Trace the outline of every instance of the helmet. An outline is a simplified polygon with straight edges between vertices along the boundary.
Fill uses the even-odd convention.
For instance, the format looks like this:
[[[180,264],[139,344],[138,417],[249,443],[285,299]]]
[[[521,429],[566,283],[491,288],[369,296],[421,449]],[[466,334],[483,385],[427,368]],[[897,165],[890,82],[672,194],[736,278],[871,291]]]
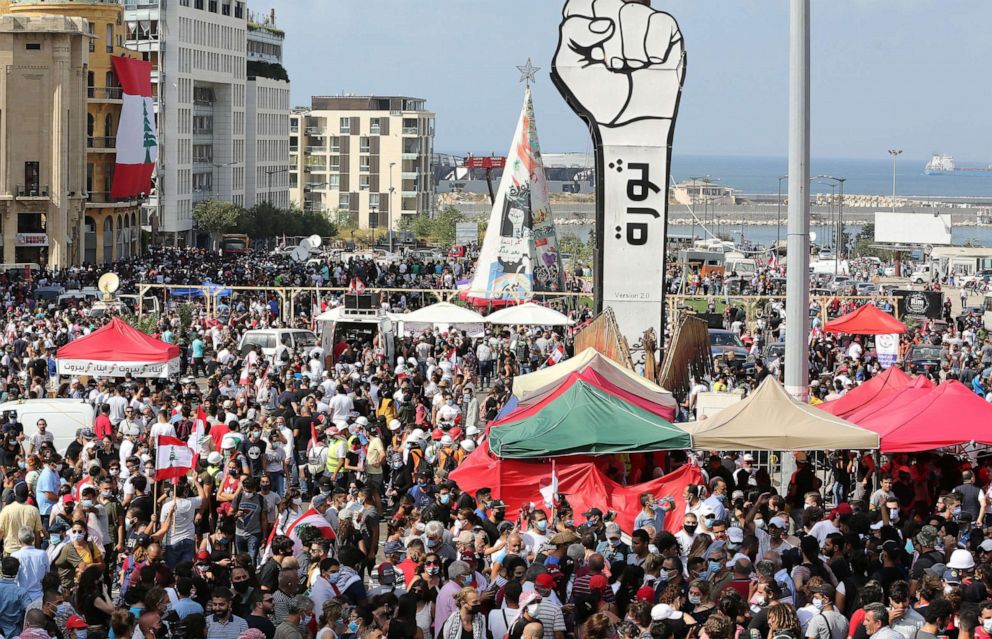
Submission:
[[[448,446],[452,445],[453,441],[450,435],[445,434],[441,437],[440,441],[442,446]]]
[[[974,558],[970,551],[963,549],[955,549],[952,554],[949,561],[946,563],[947,568],[955,569],[970,570],[975,567],[975,563]]]
[[[460,443],[461,448],[467,452],[471,453],[475,450],[476,446],[475,442],[471,440],[465,440]]]
[[[388,426],[389,430],[394,431],[401,429],[401,423],[398,419],[394,419],[389,422]]]
[[[424,431],[419,428],[412,430],[409,439],[416,441],[424,440],[425,435]]]
[[[363,416],[359,416],[356,420],[356,422],[355,423],[363,427],[367,427],[369,424],[369,419]]]
[[[216,451],[212,451],[208,456],[207,460],[209,465],[215,465],[220,464],[223,458],[221,454]]]
[[[222,438],[221,449],[224,450],[228,450],[236,448],[237,444],[235,438],[226,435]]]

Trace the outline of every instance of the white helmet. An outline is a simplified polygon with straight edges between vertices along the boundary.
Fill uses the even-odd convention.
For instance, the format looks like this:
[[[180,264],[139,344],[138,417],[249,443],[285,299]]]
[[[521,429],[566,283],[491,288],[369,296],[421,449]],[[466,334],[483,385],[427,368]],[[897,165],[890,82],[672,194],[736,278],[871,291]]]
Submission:
[[[973,556],[970,551],[963,549],[957,549],[952,552],[950,559],[946,564],[947,568],[965,570],[972,570],[975,566],[975,561]]]
[[[469,439],[461,441],[460,445],[465,451],[470,453],[474,451],[476,447],[475,442]]]
[[[481,431],[475,426],[473,425],[467,428],[466,433],[466,437],[474,437],[480,434]]]
[[[394,419],[389,422],[388,427],[389,431],[395,431],[401,429],[401,423],[398,419]]]
[[[450,435],[444,434],[441,439],[440,442],[442,446],[448,446],[452,445],[453,441]]]
[[[237,444],[236,439],[232,436],[225,435],[222,439],[221,448],[223,450],[228,450],[236,448]]]
[[[363,427],[367,427],[369,423],[368,419],[364,416],[360,416],[356,419],[355,423]]]
[[[416,441],[420,441],[424,439],[425,435],[424,431],[419,428],[412,430],[409,439]]]
[[[212,451],[208,456],[208,464],[213,465],[220,464],[223,459],[222,455],[216,451]]]

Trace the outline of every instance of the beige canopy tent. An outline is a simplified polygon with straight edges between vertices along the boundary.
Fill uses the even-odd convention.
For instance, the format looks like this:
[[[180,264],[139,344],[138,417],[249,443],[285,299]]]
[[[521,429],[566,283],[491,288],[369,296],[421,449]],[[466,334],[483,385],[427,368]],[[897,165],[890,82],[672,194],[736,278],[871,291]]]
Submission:
[[[880,444],[878,434],[794,399],[777,380],[769,376],[751,395],[703,421],[678,424],[692,435],[694,448],[708,450],[761,450],[784,451],[839,449],[878,449]]]
[[[547,326],[572,326],[575,322],[558,311],[532,302],[506,307],[485,317],[487,323],[495,325],[524,325]]]
[[[573,357],[532,373],[515,377],[513,381],[513,395],[522,403],[543,395],[558,387],[573,372],[581,372],[591,367],[610,383],[648,401],[673,408],[677,405],[671,393],[660,386],[613,361],[592,348],[587,348]]]

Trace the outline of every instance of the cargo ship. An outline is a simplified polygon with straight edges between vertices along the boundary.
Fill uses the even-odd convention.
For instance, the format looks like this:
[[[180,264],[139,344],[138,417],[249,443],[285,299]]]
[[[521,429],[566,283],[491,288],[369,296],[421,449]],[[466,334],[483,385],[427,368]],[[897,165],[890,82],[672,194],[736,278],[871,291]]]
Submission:
[[[924,175],[946,175],[967,176],[988,177],[992,176],[992,166],[980,167],[958,167],[955,162],[954,157],[950,155],[935,153],[926,165],[924,171]]]

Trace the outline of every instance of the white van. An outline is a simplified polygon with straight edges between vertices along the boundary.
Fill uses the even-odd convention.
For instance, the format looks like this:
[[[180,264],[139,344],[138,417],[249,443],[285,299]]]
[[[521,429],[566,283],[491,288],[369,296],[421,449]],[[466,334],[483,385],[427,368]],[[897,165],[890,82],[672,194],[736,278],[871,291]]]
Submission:
[[[280,342],[292,351],[302,352],[318,345],[317,337],[312,331],[303,329],[258,329],[246,331],[239,343],[238,348],[243,354],[249,346],[256,345],[261,346],[263,354],[268,358],[272,358],[275,354],[277,346]]]
[[[78,399],[55,398],[57,399],[30,399],[11,401],[0,403],[0,410],[5,416],[9,410],[17,414],[17,421],[23,425],[26,438],[36,434],[38,430],[36,425],[38,420],[44,418],[47,424],[47,431],[53,434],[55,450],[62,454],[70,442],[75,439],[77,430],[81,428],[93,428],[95,417],[94,408],[86,401]]]

